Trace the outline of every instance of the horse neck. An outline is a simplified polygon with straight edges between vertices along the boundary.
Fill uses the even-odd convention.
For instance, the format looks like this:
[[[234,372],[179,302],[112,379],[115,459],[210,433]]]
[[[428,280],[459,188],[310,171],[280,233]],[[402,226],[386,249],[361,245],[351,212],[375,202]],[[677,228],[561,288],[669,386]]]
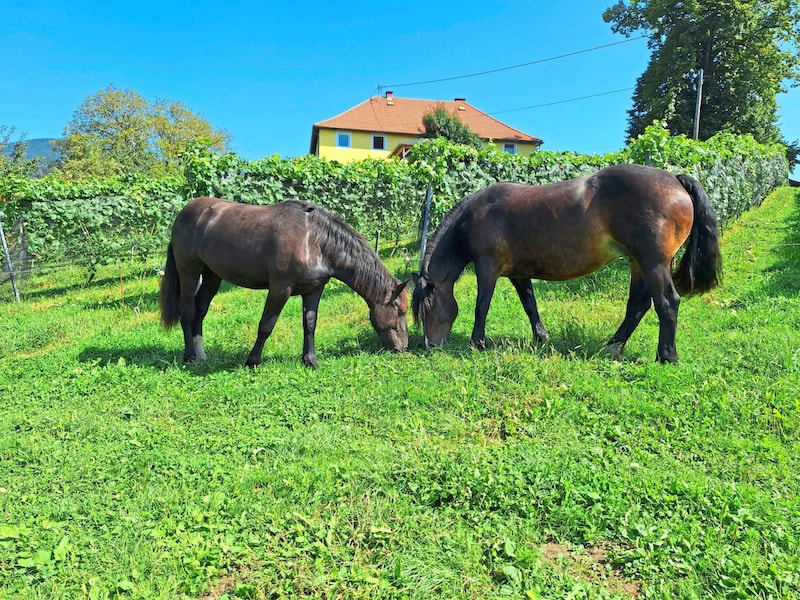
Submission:
[[[383,265],[377,257],[367,252],[363,252],[361,256],[351,256],[349,260],[334,264],[334,277],[347,285],[367,302],[370,307],[380,303],[385,303],[394,285],[399,282]]]
[[[424,271],[430,279],[440,285],[444,284],[452,286],[464,270],[469,262],[469,258],[463,252],[456,227],[450,226],[444,231],[438,232],[428,249],[426,253]]]

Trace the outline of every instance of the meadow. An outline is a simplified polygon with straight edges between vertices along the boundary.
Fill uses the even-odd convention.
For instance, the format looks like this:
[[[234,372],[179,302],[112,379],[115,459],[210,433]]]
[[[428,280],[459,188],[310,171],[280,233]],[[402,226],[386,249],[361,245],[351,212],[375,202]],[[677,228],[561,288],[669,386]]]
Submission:
[[[40,599],[167,598],[409,598],[627,599],[632,598],[799,598],[800,589],[800,192],[783,187],[723,231],[724,284],[706,296],[684,300],[679,311],[678,365],[656,365],[657,319],[651,310],[631,339],[622,362],[598,356],[624,314],[628,269],[623,260],[590,277],[566,283],[535,282],[539,308],[552,340],[536,345],[511,284],[500,283],[489,314],[486,352],[469,349],[476,281],[468,271],[455,288],[461,311],[448,347],[426,353],[418,330],[412,330],[410,353],[382,353],[363,301],[341,283],[331,283],[323,295],[317,332],[318,370],[301,366],[301,301],[291,299],[264,351],[264,364],[253,370],[244,367],[265,293],[226,286],[213,302],[204,333],[210,361],[183,366],[180,333],[159,328],[157,306],[159,261],[101,266],[90,284],[82,267],[39,271],[25,283],[22,304],[0,303],[0,598]],[[405,278],[415,265],[387,248],[384,259],[397,276]]]

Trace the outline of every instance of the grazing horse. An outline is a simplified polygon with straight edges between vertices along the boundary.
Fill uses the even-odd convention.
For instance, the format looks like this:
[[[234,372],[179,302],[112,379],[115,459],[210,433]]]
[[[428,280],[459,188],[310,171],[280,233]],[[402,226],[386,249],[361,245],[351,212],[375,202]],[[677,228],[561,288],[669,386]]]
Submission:
[[[427,247],[420,274],[415,276],[412,307],[416,320],[423,324],[426,348],[445,343],[459,311],[452,287],[469,262],[474,262],[478,288],[471,344],[484,349],[486,317],[498,277],[508,277],[516,289],[537,341],[547,340],[548,334],[540,319],[530,278],[554,281],[571,280],[596,271],[618,257],[630,258],[630,287],[625,318],[605,349],[608,354],[621,359],[625,344],[652,304],[659,318],[658,362],[677,362],[675,338],[680,297],[706,292],[718,285],[722,270],[715,213],[701,184],[691,177],[629,163],[605,168],[589,176],[548,185],[530,186],[511,183],[496,183],[461,200],[448,212]],[[686,249],[675,271],[671,272],[672,258],[687,239]]]
[[[295,295],[302,296],[304,336],[302,360],[306,366],[317,367],[314,340],[318,306],[324,287],[331,277],[341,280],[363,297],[369,307],[371,323],[386,348],[396,351],[406,350],[408,343],[406,285],[388,272],[377,255],[362,237],[340,219],[319,206],[294,200],[267,206],[246,205],[216,198],[198,198],[188,203],[176,217],[168,250],[165,272],[160,289],[161,321],[167,329],[180,321],[184,338],[184,362],[206,358],[202,341],[203,320],[222,280],[247,288],[269,290],[258,329],[257,338],[246,362],[251,368],[261,363],[263,347],[289,297]]]

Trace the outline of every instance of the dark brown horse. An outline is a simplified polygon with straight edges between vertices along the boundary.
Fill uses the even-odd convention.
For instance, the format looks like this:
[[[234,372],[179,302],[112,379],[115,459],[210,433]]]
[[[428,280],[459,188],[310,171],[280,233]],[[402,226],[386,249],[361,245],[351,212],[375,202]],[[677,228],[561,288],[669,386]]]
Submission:
[[[324,287],[331,277],[341,280],[364,298],[369,308],[371,322],[386,348],[396,351],[406,350],[408,343],[405,284],[390,274],[363,238],[340,219],[318,206],[294,200],[267,206],[253,206],[212,198],[199,198],[191,202],[176,216],[160,291],[161,321],[167,329],[180,321],[184,338],[184,361],[206,358],[202,341],[202,325],[211,301],[223,280],[248,288],[269,290],[258,330],[256,342],[246,362],[251,367],[260,364],[263,348],[289,296],[302,295],[304,336],[302,360],[306,366],[317,367],[314,342],[318,306]]]
[[[675,337],[680,296],[706,292],[718,285],[721,269],[716,216],[704,190],[694,178],[644,166],[628,164],[606,168],[590,176],[543,186],[528,186],[510,183],[498,183],[460,200],[446,216],[427,247],[413,295],[413,310],[417,321],[423,324],[426,347],[445,343],[459,311],[452,287],[469,262],[474,262],[478,288],[471,342],[475,347],[485,348],[485,321],[498,277],[508,277],[515,287],[537,340],[549,338],[539,316],[530,278],[554,281],[570,280],[594,272],[621,255],[630,259],[630,291],[625,318],[606,346],[606,353],[621,358],[624,346],[646,312],[654,305],[660,324],[657,361],[676,362]],[[672,258],[688,238],[688,243],[675,272],[670,272]]]

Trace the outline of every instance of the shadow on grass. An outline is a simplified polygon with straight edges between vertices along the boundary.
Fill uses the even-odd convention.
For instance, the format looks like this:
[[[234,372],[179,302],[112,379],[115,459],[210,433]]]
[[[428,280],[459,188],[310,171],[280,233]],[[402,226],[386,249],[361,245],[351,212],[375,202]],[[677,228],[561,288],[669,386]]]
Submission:
[[[487,336],[486,350],[479,350],[471,345],[469,336],[452,333],[447,345],[427,351],[424,346],[424,338],[420,335],[410,335],[410,351],[416,355],[424,355],[428,352],[442,352],[457,358],[467,358],[478,352],[488,352],[509,351],[522,354],[527,354],[540,358],[558,355],[571,360],[588,360],[600,356],[606,346],[611,334],[602,335],[571,324],[560,331],[551,331],[550,339],[545,342],[537,342],[530,336],[517,336],[513,335]],[[639,360],[640,356],[628,350],[624,359]]]

